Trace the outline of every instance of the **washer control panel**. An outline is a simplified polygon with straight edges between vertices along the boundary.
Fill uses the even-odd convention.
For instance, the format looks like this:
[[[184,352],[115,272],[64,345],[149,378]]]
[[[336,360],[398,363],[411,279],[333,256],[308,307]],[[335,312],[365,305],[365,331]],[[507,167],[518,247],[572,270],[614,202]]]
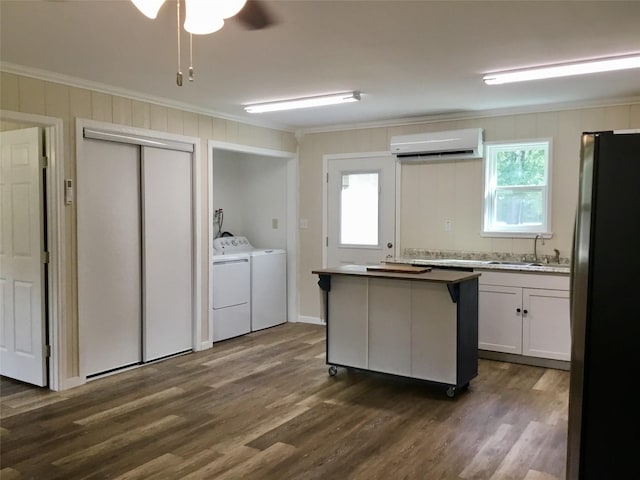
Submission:
[[[254,249],[246,237],[242,236],[229,236],[225,237],[219,237],[213,240],[213,248],[218,254],[243,252],[250,251]]]

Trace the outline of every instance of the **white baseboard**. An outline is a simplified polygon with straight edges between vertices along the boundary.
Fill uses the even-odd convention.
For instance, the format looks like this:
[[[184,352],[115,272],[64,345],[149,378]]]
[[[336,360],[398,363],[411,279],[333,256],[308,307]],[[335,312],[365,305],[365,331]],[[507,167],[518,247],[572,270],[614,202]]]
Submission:
[[[200,342],[200,343],[194,351],[200,351],[212,348],[214,346],[213,345],[212,341],[208,340],[210,341],[204,341]]]
[[[86,384],[86,378],[82,376],[77,376],[75,377],[71,377],[63,379],[60,379],[58,386],[58,391],[61,391],[70,389]]]
[[[299,316],[298,319],[298,323],[304,323],[322,325],[326,325],[326,324],[322,319],[318,317],[306,316]]]

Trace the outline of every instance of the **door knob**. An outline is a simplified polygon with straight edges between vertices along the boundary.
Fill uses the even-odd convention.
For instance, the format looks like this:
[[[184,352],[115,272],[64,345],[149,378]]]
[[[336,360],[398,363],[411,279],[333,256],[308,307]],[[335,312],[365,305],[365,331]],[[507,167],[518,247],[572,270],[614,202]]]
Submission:
[[[394,245],[390,242],[387,243],[387,248],[392,248],[393,246]]]

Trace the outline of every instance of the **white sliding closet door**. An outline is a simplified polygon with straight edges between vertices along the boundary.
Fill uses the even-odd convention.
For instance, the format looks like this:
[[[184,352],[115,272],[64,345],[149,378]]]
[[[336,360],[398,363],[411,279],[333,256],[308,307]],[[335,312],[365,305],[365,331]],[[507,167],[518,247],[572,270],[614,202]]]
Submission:
[[[192,349],[193,255],[191,188],[191,153],[144,146],[142,150],[143,202],[143,326],[143,360],[148,361]]]
[[[141,362],[141,244],[139,146],[96,140],[84,139],[84,156],[77,161],[78,289],[79,328],[80,342],[80,363],[83,374],[87,376]]]

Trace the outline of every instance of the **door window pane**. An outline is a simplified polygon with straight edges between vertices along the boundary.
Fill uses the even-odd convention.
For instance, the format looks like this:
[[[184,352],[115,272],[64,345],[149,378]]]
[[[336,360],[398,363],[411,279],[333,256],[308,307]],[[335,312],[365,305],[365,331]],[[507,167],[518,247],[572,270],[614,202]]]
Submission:
[[[340,203],[340,245],[362,245],[377,246],[379,242],[378,238],[379,230],[379,173],[375,172],[363,173],[342,174],[342,185]]]

